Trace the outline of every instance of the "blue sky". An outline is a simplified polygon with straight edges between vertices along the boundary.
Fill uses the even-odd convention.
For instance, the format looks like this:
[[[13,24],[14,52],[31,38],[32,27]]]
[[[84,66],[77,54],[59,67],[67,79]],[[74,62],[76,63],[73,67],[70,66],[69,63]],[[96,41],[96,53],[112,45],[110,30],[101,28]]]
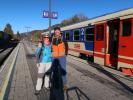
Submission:
[[[32,27],[31,28],[30,30],[39,29],[44,29],[48,27],[48,19],[42,18],[43,9],[44,10],[48,10],[48,0],[0,0],[0,30],[3,30],[4,26],[5,28],[6,23],[10,23],[11,24],[14,31],[14,32],[21,31],[19,32],[24,32],[26,31],[25,27],[28,26]],[[80,13],[84,14],[85,15],[89,17],[87,18],[92,18],[97,16],[112,12],[127,8],[129,8],[133,7],[133,0],[52,0],[52,9],[53,11],[57,11],[59,15],[58,19],[54,20],[52,20],[52,24],[60,23],[63,20],[69,18],[75,14]]]

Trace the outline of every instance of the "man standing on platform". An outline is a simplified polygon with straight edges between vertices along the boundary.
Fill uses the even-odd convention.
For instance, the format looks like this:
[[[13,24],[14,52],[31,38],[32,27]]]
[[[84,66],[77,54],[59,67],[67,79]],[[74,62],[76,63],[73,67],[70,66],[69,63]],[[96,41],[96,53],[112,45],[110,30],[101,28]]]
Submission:
[[[62,36],[60,27],[55,27],[54,30],[54,34],[52,38],[52,54],[53,60],[56,59],[59,61],[61,69],[65,72],[65,75],[62,76],[63,85],[63,89],[66,90],[67,88],[67,81],[66,74],[67,76],[66,67],[66,57],[68,53],[68,44],[66,40],[64,39],[63,38],[63,34]]]

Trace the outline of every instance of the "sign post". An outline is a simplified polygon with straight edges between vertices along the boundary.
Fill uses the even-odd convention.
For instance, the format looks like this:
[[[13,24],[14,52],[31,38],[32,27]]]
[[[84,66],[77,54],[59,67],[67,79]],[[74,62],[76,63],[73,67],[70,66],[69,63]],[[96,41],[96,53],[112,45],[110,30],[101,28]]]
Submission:
[[[51,36],[51,0],[49,0],[49,33]]]
[[[43,14],[43,18],[49,18],[49,34],[51,34],[51,19],[57,19],[58,17],[58,13],[56,12],[52,12],[51,9],[51,0],[49,0],[49,11],[44,11]]]

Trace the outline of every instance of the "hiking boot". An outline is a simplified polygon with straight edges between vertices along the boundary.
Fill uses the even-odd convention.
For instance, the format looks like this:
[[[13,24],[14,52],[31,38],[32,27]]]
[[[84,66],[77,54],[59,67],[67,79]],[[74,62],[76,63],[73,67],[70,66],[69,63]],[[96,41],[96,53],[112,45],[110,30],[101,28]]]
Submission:
[[[40,90],[36,90],[34,94],[37,95],[41,94],[40,93]]]
[[[68,86],[66,85],[64,85],[63,89],[65,92],[68,88]]]
[[[48,91],[51,89],[49,87],[45,87],[45,90]]]

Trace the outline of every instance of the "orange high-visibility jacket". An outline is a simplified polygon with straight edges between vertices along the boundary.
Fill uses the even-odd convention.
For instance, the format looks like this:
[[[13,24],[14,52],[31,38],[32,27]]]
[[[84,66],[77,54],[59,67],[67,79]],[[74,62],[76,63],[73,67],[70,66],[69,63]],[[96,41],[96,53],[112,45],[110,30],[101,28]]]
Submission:
[[[68,50],[67,43],[68,42],[62,41],[62,38],[61,41],[58,43],[57,44],[53,43],[52,44],[52,55],[54,58],[57,57],[63,56],[67,55]],[[56,42],[57,40],[56,41],[52,41],[52,42]]]

